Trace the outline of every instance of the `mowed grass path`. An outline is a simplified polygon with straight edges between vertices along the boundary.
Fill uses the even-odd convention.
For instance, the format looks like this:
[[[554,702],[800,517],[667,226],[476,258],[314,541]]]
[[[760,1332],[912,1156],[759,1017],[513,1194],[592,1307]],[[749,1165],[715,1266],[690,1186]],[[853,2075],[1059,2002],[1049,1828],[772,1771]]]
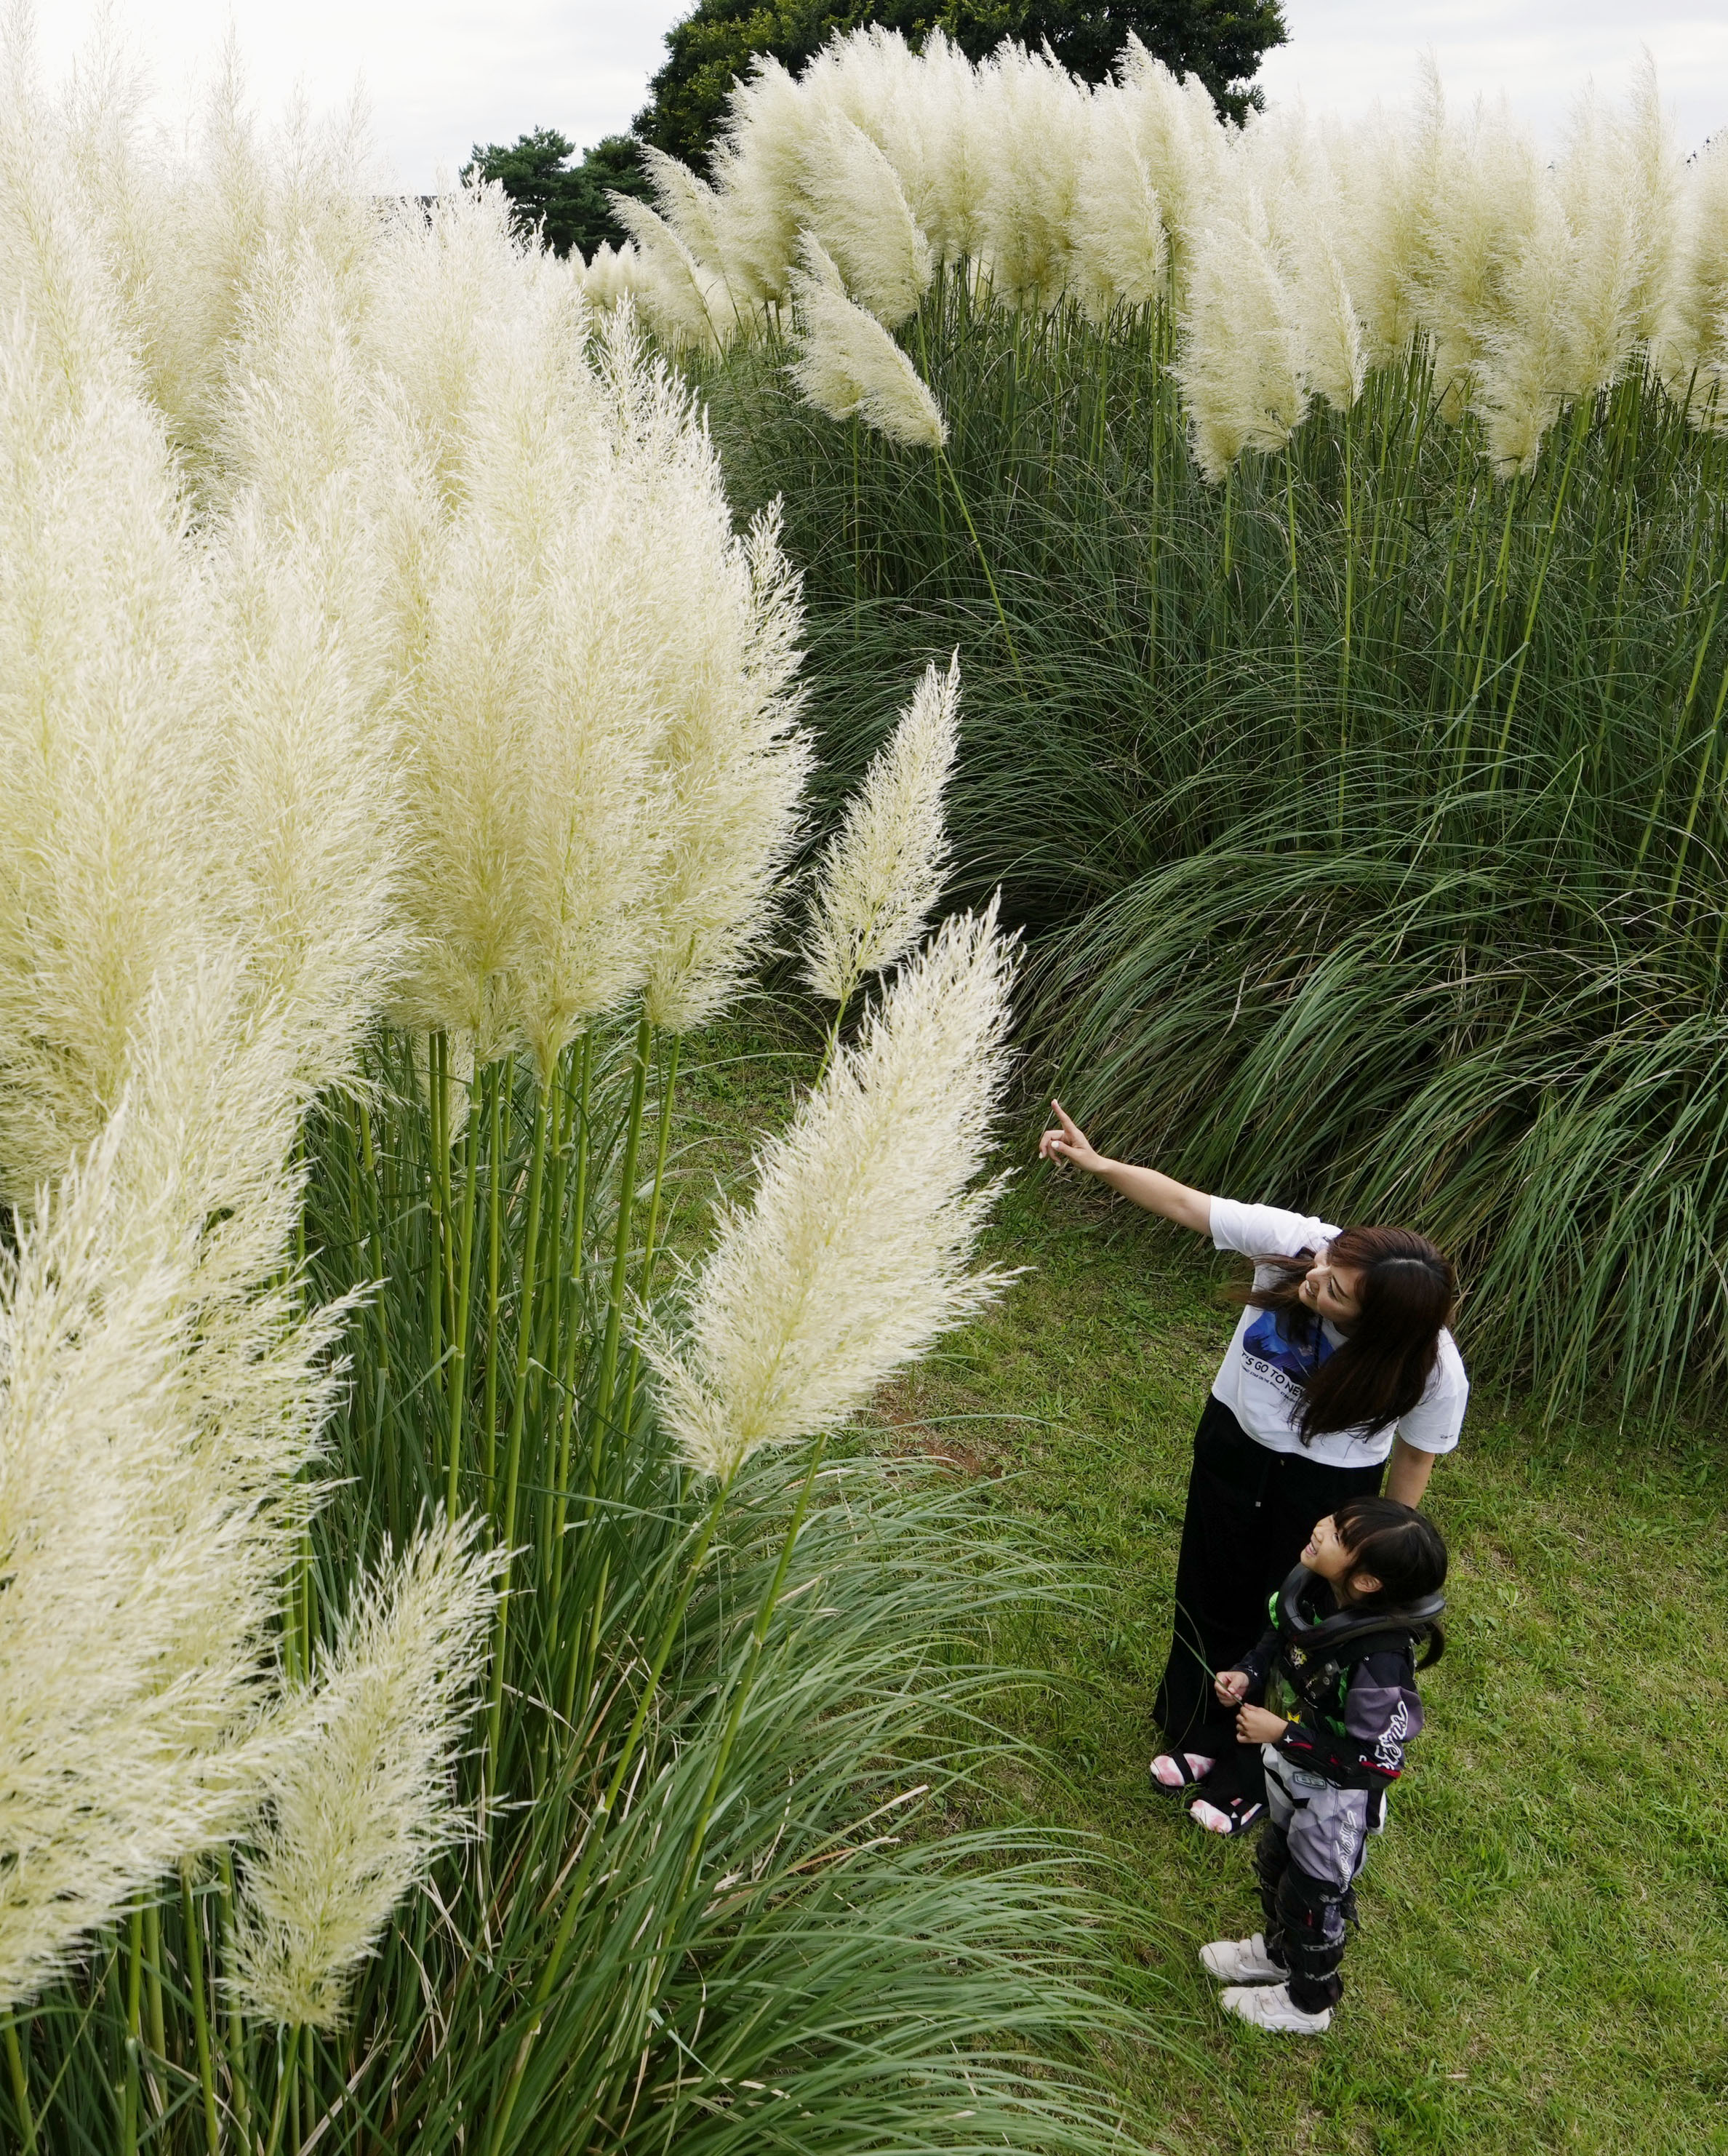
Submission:
[[[1366,1870],[1341,2015],[1321,2042],[1266,2038],[1225,2023],[1193,1954],[1200,1942],[1258,1928],[1249,1846],[1204,1837],[1146,1784],[1192,1430],[1232,1323],[1212,1297],[1224,1262],[1068,1178],[1031,1168],[1002,1206],[987,1256],[1028,1268],[995,1308],[885,1395],[876,1419],[882,1441],[942,1455],[997,1504],[1036,1520],[1059,1556],[1102,1580],[1094,1614],[1061,1618],[1016,1647],[1055,1680],[1023,1716],[1057,1757],[1066,1782],[1024,1794],[1044,1815],[1096,1831],[1124,1868],[1126,1896],[1143,1913],[1127,1974],[1179,2046],[1115,2060],[1133,2133],[1171,2153],[1588,2149],[1624,2153],[1728,2148],[1728,1442],[1712,1427],[1659,1438],[1608,1422],[1546,1433],[1530,1407],[1476,1394],[1459,1451],[1438,1466],[1430,1502],[1454,1552],[1448,1656],[1423,1683],[1428,1722]],[[688,1087],[678,1184],[699,1204],[811,1063],[742,1035]]]

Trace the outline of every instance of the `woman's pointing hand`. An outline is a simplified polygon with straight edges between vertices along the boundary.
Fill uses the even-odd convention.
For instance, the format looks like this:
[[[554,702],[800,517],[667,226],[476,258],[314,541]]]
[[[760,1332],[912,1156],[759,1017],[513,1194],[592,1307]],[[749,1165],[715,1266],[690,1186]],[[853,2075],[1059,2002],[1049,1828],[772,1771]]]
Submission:
[[[1203,1234],[1209,1230],[1211,1198],[1153,1169],[1112,1159],[1099,1152],[1055,1099],[1050,1102],[1059,1126],[1044,1131],[1039,1143],[1039,1158],[1059,1164],[1069,1164],[1095,1176],[1138,1206]]]
[[[1059,1127],[1046,1130],[1040,1139],[1039,1153],[1042,1159],[1069,1163],[1089,1172],[1096,1172],[1103,1159],[1091,1146],[1083,1132],[1064,1110],[1059,1101],[1053,1099],[1051,1107],[1059,1122]]]

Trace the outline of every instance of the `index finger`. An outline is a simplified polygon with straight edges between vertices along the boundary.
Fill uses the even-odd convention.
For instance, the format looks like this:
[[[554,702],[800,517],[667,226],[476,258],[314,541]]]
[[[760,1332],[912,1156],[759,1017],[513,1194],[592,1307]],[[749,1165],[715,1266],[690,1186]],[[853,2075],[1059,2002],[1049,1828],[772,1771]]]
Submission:
[[[1059,1099],[1052,1098],[1051,1108],[1061,1122],[1065,1135],[1071,1138],[1079,1136],[1077,1127],[1064,1108]]]

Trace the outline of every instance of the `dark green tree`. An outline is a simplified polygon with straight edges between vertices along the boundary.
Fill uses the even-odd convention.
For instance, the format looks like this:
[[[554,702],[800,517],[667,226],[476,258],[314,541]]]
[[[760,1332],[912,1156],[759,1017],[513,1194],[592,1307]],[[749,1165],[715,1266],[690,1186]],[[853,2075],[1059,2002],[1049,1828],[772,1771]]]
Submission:
[[[1073,4],[1070,0],[875,0],[875,4],[834,5],[832,0],[698,0],[691,13],[667,33],[668,59],[650,83],[651,101],[632,125],[638,137],[703,169],[731,88],[756,54],[770,54],[796,72],[833,35],[874,23],[900,30],[915,45],[933,30],[941,29],[975,61],[1009,38],[1035,49],[1047,42],[1061,64],[1092,82],[1104,80],[1131,33],[1177,73],[1198,74],[1223,111],[1238,120],[1262,100],[1251,82],[1264,53],[1288,38],[1280,0],[1135,0],[1131,4]]]
[[[477,145],[462,177],[476,176],[500,183],[514,205],[518,225],[524,230],[541,228],[548,246],[562,256],[575,248],[588,257],[602,241],[617,245],[624,237],[607,199],[610,189],[646,199],[649,191],[637,142],[628,136],[609,136],[593,146],[575,164],[576,146],[555,129],[541,128],[522,136],[514,146]]]

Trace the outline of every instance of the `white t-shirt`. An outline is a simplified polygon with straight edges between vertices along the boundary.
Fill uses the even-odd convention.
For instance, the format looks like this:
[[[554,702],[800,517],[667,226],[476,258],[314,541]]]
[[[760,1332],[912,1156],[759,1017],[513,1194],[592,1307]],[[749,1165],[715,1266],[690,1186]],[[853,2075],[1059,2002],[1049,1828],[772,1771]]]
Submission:
[[[1211,1393],[1232,1411],[1244,1433],[1274,1451],[1300,1454],[1329,1465],[1353,1467],[1375,1465],[1387,1459],[1395,1435],[1416,1449],[1438,1455],[1457,1445],[1469,1389],[1462,1359],[1449,1331],[1440,1335],[1437,1360],[1419,1403],[1396,1423],[1372,1433],[1361,1429],[1319,1434],[1304,1446],[1298,1424],[1304,1396],[1303,1376],[1342,1344],[1345,1336],[1322,1318],[1317,1362],[1311,1335],[1300,1338],[1290,1326],[1286,1312],[1245,1307]],[[1216,1248],[1254,1256],[1318,1255],[1341,1230],[1332,1224],[1268,1205],[1245,1204],[1215,1196],[1211,1199],[1210,1227]],[[1278,1276],[1268,1268],[1256,1268],[1255,1286],[1272,1286]]]

